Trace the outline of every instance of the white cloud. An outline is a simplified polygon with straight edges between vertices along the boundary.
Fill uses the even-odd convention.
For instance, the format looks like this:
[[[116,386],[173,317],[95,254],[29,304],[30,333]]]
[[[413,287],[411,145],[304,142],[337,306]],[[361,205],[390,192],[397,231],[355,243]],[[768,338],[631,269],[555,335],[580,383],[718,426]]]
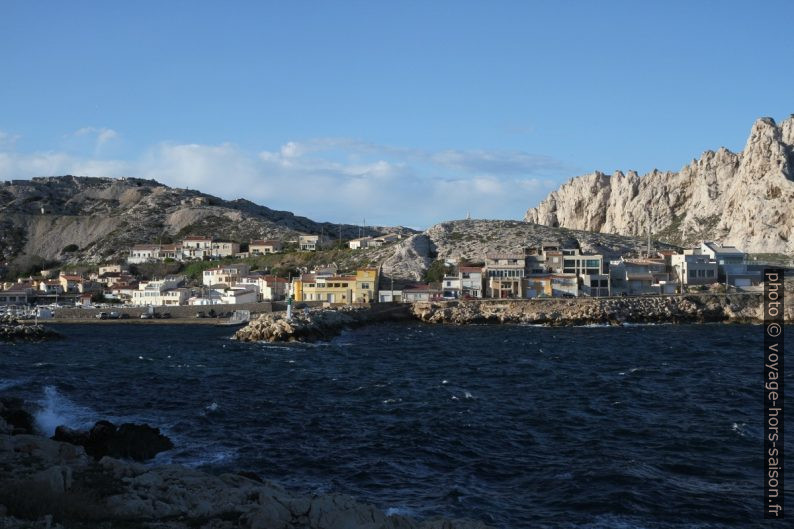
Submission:
[[[112,129],[104,127],[84,127],[75,131],[72,135],[75,137],[90,137],[94,138],[97,148],[100,148],[111,141],[119,138],[119,133]]]
[[[59,152],[20,153],[0,145],[0,179],[28,178],[34,176],[69,174],[96,176],[132,176],[155,179],[169,185],[196,189],[230,199],[242,197],[275,209],[288,210],[314,219],[355,223],[365,217],[370,224],[429,225],[439,221],[464,217],[467,211],[480,218],[521,218],[525,210],[539,201],[559,183],[550,174],[562,175],[562,165],[555,160],[518,151],[458,150],[433,151],[379,145],[345,138],[321,138],[302,142],[290,141],[275,149],[252,154],[230,143],[215,145],[164,143],[156,144],[132,160],[103,159],[95,152],[90,156],[80,156]],[[75,136],[94,137],[98,146],[117,137],[116,131],[88,127],[75,132]]]

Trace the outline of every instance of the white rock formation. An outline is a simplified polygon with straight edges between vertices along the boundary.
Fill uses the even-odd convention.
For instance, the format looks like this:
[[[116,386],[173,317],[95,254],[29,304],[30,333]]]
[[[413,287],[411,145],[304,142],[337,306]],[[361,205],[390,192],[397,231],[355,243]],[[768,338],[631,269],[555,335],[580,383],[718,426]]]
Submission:
[[[738,154],[722,148],[717,151],[708,151],[678,172],[662,172],[655,170],[641,177],[634,172],[623,173],[619,171],[609,175],[598,172],[574,178],[552,193],[535,208],[529,209],[524,217],[527,222],[607,233],[644,236],[649,226],[654,238],[673,243],[689,243],[706,238],[720,240],[751,252],[794,254],[794,114],[778,126],[772,118],[761,118],[755,122],[744,150]]]

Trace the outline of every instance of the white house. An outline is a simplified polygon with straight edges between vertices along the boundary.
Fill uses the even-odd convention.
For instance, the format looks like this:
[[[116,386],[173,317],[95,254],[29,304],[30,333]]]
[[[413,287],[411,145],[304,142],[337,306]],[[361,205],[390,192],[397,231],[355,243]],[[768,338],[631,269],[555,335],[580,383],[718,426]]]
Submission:
[[[350,249],[362,249],[366,248],[371,245],[372,245],[373,239],[372,237],[363,237],[359,238],[350,240],[348,244]]]
[[[231,264],[213,268],[203,271],[202,278],[203,285],[208,286],[219,284],[224,284],[228,286],[232,286],[238,283],[242,276],[248,275],[250,271],[250,266],[245,264]]]

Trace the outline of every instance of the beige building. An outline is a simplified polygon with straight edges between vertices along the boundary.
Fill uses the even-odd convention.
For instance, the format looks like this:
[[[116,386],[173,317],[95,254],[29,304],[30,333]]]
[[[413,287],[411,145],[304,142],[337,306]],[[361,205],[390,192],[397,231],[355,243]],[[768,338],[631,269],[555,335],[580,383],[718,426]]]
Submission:
[[[525,276],[525,257],[522,255],[500,254],[492,254],[486,256],[485,265],[486,287],[486,293],[487,297],[496,298],[524,298],[524,293],[523,279]]]
[[[281,251],[282,247],[282,243],[277,240],[252,240],[249,245],[249,255],[255,255],[272,254]]]
[[[202,284],[206,286],[211,286],[219,284],[223,284],[228,286],[232,286],[240,282],[243,276],[249,275],[250,271],[250,266],[245,264],[230,264],[216,267],[203,271],[202,278]]]

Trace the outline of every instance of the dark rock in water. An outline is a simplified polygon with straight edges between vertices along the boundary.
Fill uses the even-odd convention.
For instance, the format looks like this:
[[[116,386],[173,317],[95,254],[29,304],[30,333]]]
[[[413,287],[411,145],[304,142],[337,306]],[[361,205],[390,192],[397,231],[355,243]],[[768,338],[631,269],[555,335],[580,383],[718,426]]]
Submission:
[[[9,397],[0,398],[0,417],[7,425],[11,434],[34,434],[34,417],[24,406],[22,399]]]
[[[56,430],[53,440],[71,443],[85,447],[86,453],[98,460],[105,456],[143,461],[153,458],[157,453],[173,448],[173,443],[157,429],[144,424],[125,423],[118,427],[111,422],[102,420],[97,422],[90,431],[79,431],[60,426]]]
[[[84,446],[87,444],[89,437],[89,432],[84,430],[78,430],[69,428],[65,426],[58,426],[55,430],[52,440],[69,443],[75,445]]]

